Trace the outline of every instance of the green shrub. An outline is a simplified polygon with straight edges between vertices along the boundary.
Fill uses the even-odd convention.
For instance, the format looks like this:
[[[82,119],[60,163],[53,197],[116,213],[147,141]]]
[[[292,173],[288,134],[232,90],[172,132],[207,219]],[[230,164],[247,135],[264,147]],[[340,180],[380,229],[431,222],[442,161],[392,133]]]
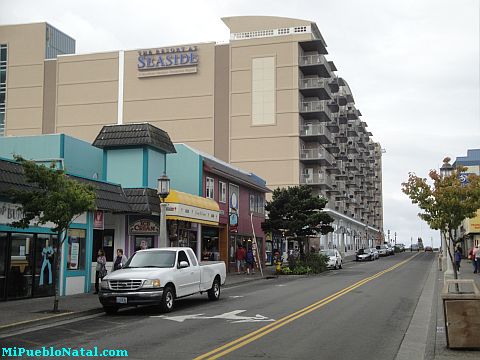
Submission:
[[[297,267],[306,267],[310,268],[310,273],[317,274],[322,272],[326,270],[326,268],[328,261],[328,257],[322,254],[315,253],[311,253],[303,256],[301,260],[297,261],[296,266]]]
[[[281,270],[281,274],[286,275],[290,275],[292,274],[292,270],[288,267],[283,267]]]
[[[296,275],[302,275],[309,274],[313,271],[312,270],[309,266],[300,266],[296,265],[298,266],[293,269],[293,274]]]

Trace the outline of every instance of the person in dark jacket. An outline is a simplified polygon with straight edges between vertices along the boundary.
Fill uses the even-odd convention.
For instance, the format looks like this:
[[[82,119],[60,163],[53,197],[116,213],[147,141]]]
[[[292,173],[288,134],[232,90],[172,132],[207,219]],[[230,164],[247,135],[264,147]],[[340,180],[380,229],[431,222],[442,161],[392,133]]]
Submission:
[[[460,273],[459,268],[460,270],[460,265],[462,257],[462,250],[461,252],[460,247],[457,247],[454,254],[455,265],[457,270],[457,273]]]
[[[249,248],[246,254],[246,260],[245,258],[247,269],[247,275],[250,275],[250,270],[253,276],[254,272],[255,258],[251,248]]]
[[[127,257],[124,255],[123,250],[124,249],[117,249],[117,256],[114,263],[113,270],[113,271],[118,270],[124,267],[126,262],[127,262]]]

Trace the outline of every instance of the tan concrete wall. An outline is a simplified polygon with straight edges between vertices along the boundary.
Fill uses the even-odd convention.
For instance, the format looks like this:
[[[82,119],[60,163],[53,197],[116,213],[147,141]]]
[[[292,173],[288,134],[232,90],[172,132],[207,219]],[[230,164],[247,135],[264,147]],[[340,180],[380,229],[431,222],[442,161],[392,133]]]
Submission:
[[[117,124],[118,92],[118,66],[119,57],[118,52],[108,52],[83,55],[62,56],[58,57],[56,79],[57,77],[56,99],[57,105],[56,112],[55,131],[77,137],[86,141],[92,142],[98,134],[103,125]]]
[[[252,172],[266,180],[270,188],[299,185],[299,126],[298,103],[298,43],[299,37],[275,37],[231,42],[230,50],[230,162],[236,166]],[[253,126],[251,117],[252,95],[252,58],[275,56],[275,94],[276,114],[275,125],[259,126]]]
[[[124,114],[123,123],[142,122],[148,122],[168,132],[173,142],[182,142],[203,151],[214,154],[214,109],[215,43],[205,43],[203,44],[188,44],[197,46],[199,59],[196,73],[145,77],[138,77],[137,63],[138,59],[138,51],[125,51],[124,84]]]
[[[0,26],[0,43],[8,45],[7,72],[7,85],[5,135],[34,135],[42,133],[43,95],[43,90],[45,47],[46,23]]]
[[[220,45],[215,47],[215,91],[214,106],[215,110],[214,119],[214,155],[221,160],[228,162],[229,158],[229,45]]]
[[[44,64],[44,87],[42,125],[42,134],[50,134],[55,133],[55,123],[56,101],[56,84],[57,60],[47,60]]]

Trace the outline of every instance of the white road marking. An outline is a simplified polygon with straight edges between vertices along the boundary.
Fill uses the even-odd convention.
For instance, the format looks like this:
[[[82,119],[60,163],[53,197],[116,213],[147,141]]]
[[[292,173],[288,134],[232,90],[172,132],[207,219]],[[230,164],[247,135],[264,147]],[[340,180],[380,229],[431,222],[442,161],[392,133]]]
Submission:
[[[278,287],[284,287],[288,285],[285,284],[281,284],[277,285],[274,286]]]
[[[195,314],[175,316],[167,316],[163,315],[155,316],[150,316],[153,317],[161,318],[178,322],[184,322],[185,320],[202,319],[224,319],[231,323],[237,323],[260,322],[272,322],[276,320],[270,319],[262,315],[258,314],[254,316],[241,316],[237,315],[247,311],[245,310],[236,310],[222,314],[213,316],[204,316],[204,314]]]
[[[245,296],[228,296],[231,298],[242,298]]]

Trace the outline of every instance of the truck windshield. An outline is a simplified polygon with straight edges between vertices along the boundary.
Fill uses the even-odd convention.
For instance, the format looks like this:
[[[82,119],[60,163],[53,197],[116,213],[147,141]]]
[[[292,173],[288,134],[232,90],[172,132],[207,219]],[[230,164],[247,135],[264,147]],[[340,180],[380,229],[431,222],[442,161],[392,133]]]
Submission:
[[[171,268],[175,265],[176,251],[141,251],[134,254],[127,262],[123,268],[139,268],[150,267],[167,268]]]

